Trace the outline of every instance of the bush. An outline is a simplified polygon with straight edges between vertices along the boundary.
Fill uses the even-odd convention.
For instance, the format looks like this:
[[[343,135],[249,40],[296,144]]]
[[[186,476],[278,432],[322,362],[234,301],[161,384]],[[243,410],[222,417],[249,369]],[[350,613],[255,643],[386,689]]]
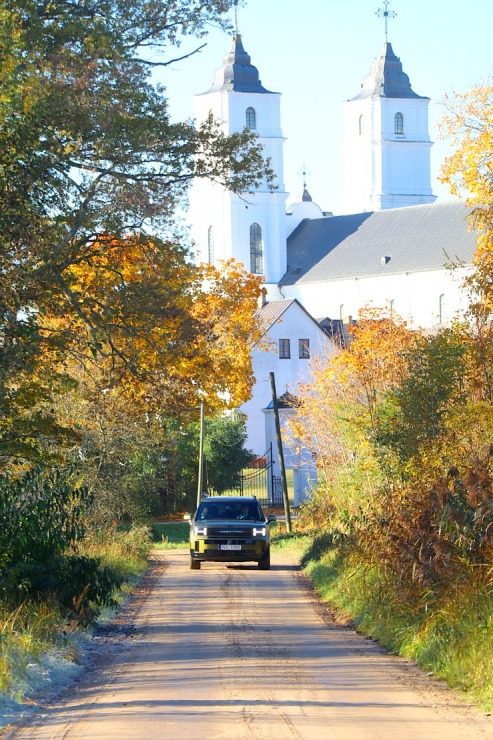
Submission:
[[[27,597],[39,599],[55,599],[68,612],[85,621],[97,613],[99,607],[111,603],[111,593],[121,585],[122,578],[101,565],[100,559],[83,555],[77,552],[77,546],[85,534],[84,516],[90,500],[87,490],[73,485],[69,471],[47,471],[37,468],[14,480],[4,477],[1,483],[0,510],[0,592],[7,603],[18,604]]]

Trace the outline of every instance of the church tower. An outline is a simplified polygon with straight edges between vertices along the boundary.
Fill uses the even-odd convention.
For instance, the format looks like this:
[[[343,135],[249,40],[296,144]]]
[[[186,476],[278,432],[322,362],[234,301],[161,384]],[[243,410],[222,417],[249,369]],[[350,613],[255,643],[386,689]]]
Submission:
[[[432,144],[429,137],[428,124],[428,110],[429,98],[418,95],[412,90],[409,78],[404,72],[400,59],[395,55],[391,45],[386,39],[380,57],[375,60],[357,96],[344,103],[343,180],[342,213],[355,213],[422,204],[433,203],[436,198],[431,191],[430,168],[430,152]]]
[[[271,165],[276,175],[277,190],[273,191],[263,184],[253,193],[246,193],[240,197],[205,179],[197,179],[191,191],[191,219],[197,261],[215,264],[232,257],[243,264],[248,271],[264,276],[266,284],[271,284],[273,290],[286,270],[286,225],[285,206],[286,194],[283,181],[283,141],[280,120],[280,94],[268,90],[261,84],[258,71],[243,47],[241,36],[237,32],[233,38],[231,49],[216,72],[214,83],[208,91],[195,97],[195,116],[198,123],[205,121],[211,112],[226,136],[248,128],[257,134],[264,150],[264,156],[271,158]]]

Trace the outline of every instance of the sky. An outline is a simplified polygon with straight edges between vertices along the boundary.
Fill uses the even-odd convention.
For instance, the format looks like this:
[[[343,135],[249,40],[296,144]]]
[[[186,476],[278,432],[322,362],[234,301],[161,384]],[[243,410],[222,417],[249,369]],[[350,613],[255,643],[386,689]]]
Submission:
[[[383,0],[263,0],[239,0],[238,27],[245,49],[258,69],[262,84],[269,90],[281,93],[281,124],[284,137],[284,180],[288,204],[301,194],[304,168],[308,189],[313,199],[323,210],[338,213],[342,175],[341,153],[343,113],[342,102],[356,95],[374,59],[380,55],[385,38],[384,18],[376,13],[385,8]],[[388,38],[416,93],[430,98],[429,112],[430,136],[434,144],[431,151],[432,190],[439,200],[452,200],[448,188],[437,181],[439,169],[450,148],[439,136],[437,126],[444,112],[443,97],[446,93],[465,92],[471,87],[487,80],[493,72],[493,0],[390,0],[387,11],[397,13],[394,18],[388,18]],[[172,116],[176,121],[193,117],[193,96],[208,90],[231,45],[231,36],[213,27],[203,41],[187,39],[179,50],[186,54],[204,41],[207,45],[202,51],[163,70],[160,78],[167,88]]]

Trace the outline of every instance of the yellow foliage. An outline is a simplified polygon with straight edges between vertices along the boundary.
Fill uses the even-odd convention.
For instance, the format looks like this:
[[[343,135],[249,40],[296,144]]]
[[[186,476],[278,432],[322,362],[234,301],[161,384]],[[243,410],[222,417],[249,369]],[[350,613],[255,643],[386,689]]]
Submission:
[[[249,351],[260,333],[253,320],[261,287],[259,279],[248,275],[235,261],[230,261],[220,270],[208,265],[197,268],[190,264],[176,245],[151,239],[133,238],[119,240],[109,237],[89,244],[81,258],[61,275],[62,290],[58,298],[42,316],[45,336],[54,342],[58,337],[89,373],[95,363],[104,376],[99,382],[118,389],[134,402],[174,413],[182,411],[206,398],[209,411],[228,405],[237,406],[249,397],[253,380]]]

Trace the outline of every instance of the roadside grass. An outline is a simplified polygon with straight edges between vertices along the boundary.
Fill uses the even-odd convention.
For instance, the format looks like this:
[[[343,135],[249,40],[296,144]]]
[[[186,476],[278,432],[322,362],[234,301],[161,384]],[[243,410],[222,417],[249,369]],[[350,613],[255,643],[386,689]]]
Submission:
[[[169,549],[188,548],[189,544],[189,533],[190,527],[189,523],[185,521],[181,522],[162,522],[154,521],[149,523],[152,535],[152,547],[156,549]]]
[[[273,553],[280,552],[286,553],[300,560],[310,545],[313,537],[307,534],[293,529],[292,533],[286,533],[284,522],[275,522],[271,527],[271,545]]]
[[[493,600],[490,588],[479,585],[451,589],[428,608],[396,597],[395,591],[378,571],[350,561],[338,547],[332,547],[324,552],[322,547],[317,553],[317,538],[313,538],[312,543],[301,557],[301,564],[322,600],[337,608],[344,618],[350,618],[359,630],[393,653],[413,660],[424,669],[445,682],[452,688],[461,691],[467,699],[475,702],[488,712],[493,711]]]
[[[13,608],[0,601],[0,727],[6,724],[19,710],[19,705],[36,690],[50,686],[61,686],[82,670],[81,659],[82,649],[90,640],[90,628],[81,627],[75,619],[70,618],[60,610],[55,600],[46,599],[45,601],[26,601]],[[114,594],[115,603],[120,604],[126,600],[148,565],[148,554],[152,545],[149,527],[135,527],[123,532],[114,527],[109,529],[91,532],[81,544],[80,553],[100,558],[101,564],[109,567],[125,580],[121,590]],[[105,622],[116,612],[114,607],[103,609],[97,621]]]

